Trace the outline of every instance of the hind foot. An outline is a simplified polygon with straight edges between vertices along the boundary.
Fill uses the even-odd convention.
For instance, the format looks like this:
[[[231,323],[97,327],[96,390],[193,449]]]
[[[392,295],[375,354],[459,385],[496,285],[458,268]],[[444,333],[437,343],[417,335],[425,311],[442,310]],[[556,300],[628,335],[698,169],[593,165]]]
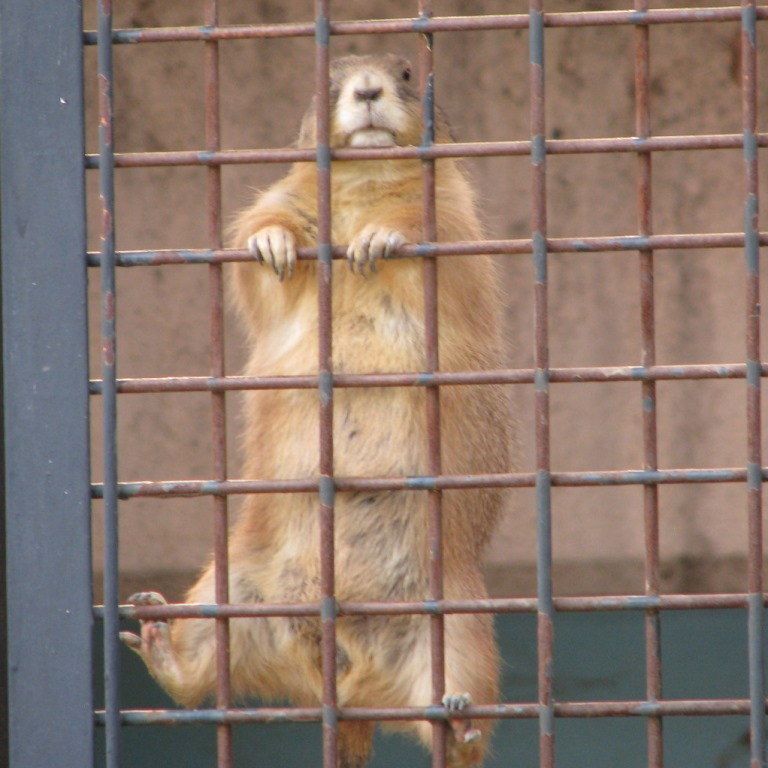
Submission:
[[[173,681],[177,680],[179,676],[179,669],[172,649],[169,624],[166,620],[140,620],[140,636],[130,632],[120,632],[120,639],[132,650],[141,656],[151,674],[166,687]],[[157,592],[141,592],[133,595],[128,599],[129,603],[138,606],[167,605],[165,598]]]
[[[465,707],[471,705],[471,696],[467,693],[460,694],[447,694],[443,697],[442,702],[443,706],[448,710],[449,716],[448,720],[453,732],[456,741],[461,744],[466,744],[474,742],[480,739],[482,735],[480,730],[472,727],[472,723],[470,719],[464,718],[458,719],[449,717],[451,712],[459,712],[463,711]]]

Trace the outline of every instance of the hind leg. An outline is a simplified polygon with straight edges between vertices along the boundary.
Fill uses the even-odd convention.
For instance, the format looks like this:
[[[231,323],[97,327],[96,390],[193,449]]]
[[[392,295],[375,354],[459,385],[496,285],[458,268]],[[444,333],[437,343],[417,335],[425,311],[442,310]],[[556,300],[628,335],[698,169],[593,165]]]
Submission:
[[[346,721],[340,723],[338,729],[338,768],[366,768],[371,752],[374,726],[369,722]]]
[[[215,679],[215,666],[213,662],[213,650],[214,640],[211,622],[178,620],[170,623],[164,620],[141,620],[140,636],[126,631],[120,633],[121,640],[141,657],[151,675],[174,700],[186,706],[195,706],[212,690]],[[133,594],[128,601],[137,606],[147,606],[166,605],[166,599],[155,591]],[[193,645],[199,650],[193,655],[185,650]],[[190,634],[196,635],[196,640],[191,641]],[[197,622],[193,627],[191,621]]]
[[[492,704],[498,702],[498,659],[491,617],[484,615],[452,615],[445,618],[445,696],[442,703],[449,711],[449,726],[446,730],[446,745],[447,765],[451,768],[467,768],[481,764],[488,746],[493,725],[492,721],[485,719],[450,718],[451,711],[458,713],[468,704]],[[425,636],[421,645],[419,675],[413,690],[413,702],[420,704],[431,700],[431,680],[429,660],[428,640]],[[419,737],[429,748],[432,743],[432,725],[422,721],[416,726]]]
[[[150,673],[174,700],[187,707],[194,707],[214,692],[216,680],[216,621],[209,619],[177,619],[169,622],[153,620],[141,622],[140,635],[127,632],[121,633],[121,639],[144,660]],[[234,689],[244,692],[269,692],[280,682],[273,680],[281,667],[277,664],[273,628],[267,619],[235,619],[230,621],[230,641],[232,680]],[[187,603],[215,604],[213,568],[209,567],[188,594]],[[236,602],[252,602],[259,597],[245,579],[238,578],[235,572],[230,583],[231,601]],[[162,605],[166,603],[162,595],[151,591],[134,595],[128,600],[136,605]]]

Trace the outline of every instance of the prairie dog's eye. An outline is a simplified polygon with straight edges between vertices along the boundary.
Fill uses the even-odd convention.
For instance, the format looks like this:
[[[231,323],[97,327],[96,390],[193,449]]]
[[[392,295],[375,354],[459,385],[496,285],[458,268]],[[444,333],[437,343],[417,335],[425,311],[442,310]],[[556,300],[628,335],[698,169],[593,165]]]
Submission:
[[[411,77],[411,69],[409,68],[405,68],[402,73],[402,78],[405,82],[410,81]]]

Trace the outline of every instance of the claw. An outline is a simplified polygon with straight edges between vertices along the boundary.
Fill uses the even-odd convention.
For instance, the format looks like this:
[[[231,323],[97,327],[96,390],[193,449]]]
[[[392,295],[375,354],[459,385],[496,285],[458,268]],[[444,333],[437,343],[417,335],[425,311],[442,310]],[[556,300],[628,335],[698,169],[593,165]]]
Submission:
[[[347,250],[346,257],[348,265],[349,270],[353,275],[355,272],[355,265],[354,246],[350,245]]]
[[[290,280],[293,275],[296,258],[296,245],[294,235],[288,230],[280,226],[269,226],[261,229],[248,239],[247,244],[249,250],[259,264],[268,264],[273,270],[281,282],[286,278]]]
[[[464,693],[462,694],[447,694],[443,696],[442,703],[444,707],[450,711],[462,711],[467,706],[471,705],[471,697],[469,693]]]
[[[383,258],[388,258],[404,243],[400,241],[400,234],[396,232],[391,232],[386,240],[384,248]]]
[[[465,726],[462,734],[459,735],[454,726],[454,732],[458,740],[464,743],[471,743],[480,740],[482,736],[481,730]]]
[[[350,269],[354,274],[356,266],[358,274],[364,277],[377,272],[377,261],[391,257],[406,241],[405,236],[396,230],[379,227],[372,225],[368,225],[349,246],[347,253],[347,258]]]
[[[160,605],[167,605],[167,602],[163,596],[156,592],[139,592],[130,596],[127,601],[129,603],[137,606]]]
[[[249,237],[247,243],[247,247],[251,254],[256,260],[260,264],[264,265],[264,258],[258,246],[257,239],[257,235],[252,235],[254,236]]]
[[[125,631],[119,633],[120,640],[126,645],[133,650],[140,653],[141,645],[141,639],[137,634]]]

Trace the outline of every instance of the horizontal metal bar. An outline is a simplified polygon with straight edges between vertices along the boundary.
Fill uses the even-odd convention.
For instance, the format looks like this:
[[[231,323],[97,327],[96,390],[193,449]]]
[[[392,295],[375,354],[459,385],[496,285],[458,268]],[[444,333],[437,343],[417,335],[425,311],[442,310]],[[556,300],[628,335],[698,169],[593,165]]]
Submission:
[[[569,139],[553,139],[545,141],[546,153],[550,155],[682,151],[725,149],[743,149],[743,134],[710,135],[657,136],[645,138],[628,137]],[[315,162],[314,149],[290,148],[263,149],[220,150],[216,152],[199,150],[120,153],[115,154],[115,166],[122,168],[181,166],[204,166],[271,163]],[[338,148],[331,150],[331,159],[341,161],[372,159],[430,159],[472,157],[518,157],[531,156],[531,140],[486,142],[459,142],[447,144],[434,144],[427,147],[353,148]],[[85,154],[86,169],[98,169],[99,157],[95,154]],[[758,133],[756,139],[759,147],[768,147],[768,133]]]
[[[586,612],[617,612],[659,610],[667,611],[748,609],[748,594],[734,593],[730,594],[685,594],[654,596],[636,595],[573,597],[554,597],[554,607],[558,612],[567,613]],[[515,614],[535,614],[538,610],[538,598],[487,598],[481,599],[399,602],[337,602],[338,617],[364,615],[371,616],[440,615],[474,613]],[[173,604],[150,606],[120,605],[120,617],[124,619],[149,620],[205,618],[247,618],[321,616],[321,603],[310,603],[188,604]],[[104,606],[94,606],[94,619],[103,620]],[[764,595],[764,604],[768,606],[768,595]]]
[[[549,238],[546,242],[549,253],[633,252],[639,250],[673,250],[715,248],[744,248],[744,233],[716,233],[688,234],[684,233],[646,236],[621,235],[604,237],[570,238]],[[253,256],[247,249],[201,249],[173,250],[123,251],[117,253],[116,266],[129,267],[233,263],[253,261]],[[431,243],[405,245],[390,259],[468,255],[515,255],[530,254],[534,248],[532,239],[495,240]],[[316,260],[318,249],[313,247],[297,248],[297,259],[302,260]],[[347,245],[336,245],[332,249],[333,259],[346,259]],[[88,266],[100,267],[100,253],[91,251],[87,255]],[[759,245],[768,245],[768,231],[759,234]]]
[[[315,23],[300,23],[220,26],[170,27],[114,30],[112,41],[117,44],[160,42],[180,42],[265,38],[311,37],[315,35]],[[339,21],[329,23],[330,35],[347,35],[421,32],[427,34],[438,32],[526,29],[529,24],[528,14],[497,15],[363,21]],[[543,14],[543,24],[548,27],[568,27],[675,24],[680,23],[738,21],[741,17],[739,7],[703,9],[660,9],[643,12],[631,11],[593,11]],[[96,31],[84,32],[83,41],[85,45],[95,45],[98,37]],[[768,19],[768,7],[757,8],[757,19]]]
[[[664,365],[645,368],[641,366],[550,368],[550,382],[555,383],[585,383],[746,379],[747,364],[690,364],[686,365]],[[216,377],[202,376],[124,379],[118,380],[118,392],[122,394],[138,394],[297,389],[316,389],[319,385],[319,377],[308,375],[253,377],[239,376]],[[336,388],[377,387],[446,386],[497,384],[533,384],[535,380],[535,369],[501,369],[497,370],[467,372],[335,374],[332,385]],[[89,392],[93,395],[102,394],[102,380],[91,380]],[[768,362],[760,366],[760,376],[768,377]]]
[[[120,723],[125,726],[166,726],[211,724],[216,725],[266,722],[270,723],[291,722],[320,722],[322,717],[320,708],[289,708],[263,707],[265,708],[222,709],[165,710],[161,709],[143,710],[123,710],[120,715]],[[94,714],[96,726],[104,726],[105,714],[103,710],[96,710]]]
[[[308,479],[306,480],[255,480],[251,481],[239,480],[222,481],[206,480],[184,480],[151,482],[147,481],[120,483],[118,488],[119,498],[124,499],[140,497],[164,497],[169,498],[207,496],[225,496],[252,493],[294,493],[319,492],[318,480]],[[101,498],[103,491],[102,483],[91,484],[92,498]]]
[[[230,480],[224,481],[200,480],[122,482],[118,486],[119,499],[146,497],[171,498],[205,496],[224,496],[246,494],[319,492],[319,481],[315,479],[292,479],[288,480]],[[747,470],[735,468],[715,468],[711,469],[617,470],[579,472],[552,472],[552,486],[573,487],[710,483],[744,483],[747,479]],[[507,488],[536,487],[536,472],[465,475],[447,475],[428,477],[335,478],[335,488],[340,491],[449,490],[480,488]],[[102,498],[103,487],[102,483],[92,483],[91,488],[92,498]],[[761,478],[768,481],[768,468],[762,467]]]
[[[590,702],[561,702],[553,704],[555,717],[568,718],[622,717],[687,716],[740,715],[747,714],[749,702],[744,699],[724,699],[718,700],[618,701]],[[373,720],[384,721],[401,720],[442,719],[445,715],[442,707],[421,708],[340,708],[339,719],[352,720]],[[464,718],[481,719],[531,719],[539,717],[541,706],[537,703],[502,703],[495,705],[473,706],[465,708],[460,715]]]
[[[712,700],[620,701],[590,702],[559,702],[554,705],[554,716],[563,718],[630,717],[743,715],[749,714],[749,701],[741,698]],[[152,710],[123,710],[120,714],[120,723],[125,726],[151,726],[293,722],[321,722],[322,710],[318,708],[259,707],[238,709]],[[443,706],[424,707],[374,708],[369,707],[339,708],[338,715],[339,720],[392,721],[432,721],[448,719],[448,713]],[[470,706],[459,712],[450,712],[450,719],[533,719],[539,717],[539,703],[501,703],[496,705]],[[104,726],[105,716],[103,710],[96,710],[95,725]]]

